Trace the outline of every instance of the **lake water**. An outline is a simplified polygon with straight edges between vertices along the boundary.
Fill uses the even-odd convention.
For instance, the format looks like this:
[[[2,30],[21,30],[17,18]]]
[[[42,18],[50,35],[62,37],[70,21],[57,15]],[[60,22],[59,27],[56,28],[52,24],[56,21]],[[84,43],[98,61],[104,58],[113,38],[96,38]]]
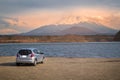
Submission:
[[[37,48],[46,54],[45,55],[45,56],[54,57],[75,57],[90,58],[120,58],[120,42],[89,42],[85,43],[10,43],[0,44],[0,56],[15,56],[19,49],[24,48]]]

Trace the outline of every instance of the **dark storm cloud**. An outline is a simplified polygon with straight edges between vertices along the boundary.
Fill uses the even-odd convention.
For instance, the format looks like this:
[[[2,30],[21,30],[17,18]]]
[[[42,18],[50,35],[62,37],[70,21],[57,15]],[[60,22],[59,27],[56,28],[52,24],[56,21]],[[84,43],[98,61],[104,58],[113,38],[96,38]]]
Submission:
[[[97,6],[102,7],[115,8],[119,8],[120,6],[120,0],[0,0],[0,14],[6,14],[15,13],[28,10],[33,9],[56,9],[60,8],[73,7],[77,6],[82,7],[80,6],[87,7],[85,6],[90,7],[88,6],[92,7],[96,7]]]

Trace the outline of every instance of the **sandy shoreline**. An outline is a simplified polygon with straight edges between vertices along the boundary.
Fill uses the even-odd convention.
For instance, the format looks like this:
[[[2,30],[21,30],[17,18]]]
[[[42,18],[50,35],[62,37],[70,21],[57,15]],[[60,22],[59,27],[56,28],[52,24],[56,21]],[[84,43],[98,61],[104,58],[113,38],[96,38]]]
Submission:
[[[0,80],[120,80],[120,58],[71,58],[53,57],[47,57],[44,64],[38,64],[38,65],[34,67],[35,66],[29,66],[27,65],[23,66],[19,66],[19,67],[15,65],[15,57],[0,57]]]

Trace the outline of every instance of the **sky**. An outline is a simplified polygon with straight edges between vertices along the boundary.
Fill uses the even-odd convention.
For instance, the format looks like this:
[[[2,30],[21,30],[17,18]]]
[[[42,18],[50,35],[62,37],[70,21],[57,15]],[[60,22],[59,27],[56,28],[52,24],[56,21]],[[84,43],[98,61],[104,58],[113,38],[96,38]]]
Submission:
[[[13,34],[27,32],[31,30],[35,29],[41,26],[53,24],[59,25],[57,24],[73,24],[81,22],[93,22],[107,26],[107,27],[115,29],[120,30],[120,0],[0,0],[0,35],[3,34]]]

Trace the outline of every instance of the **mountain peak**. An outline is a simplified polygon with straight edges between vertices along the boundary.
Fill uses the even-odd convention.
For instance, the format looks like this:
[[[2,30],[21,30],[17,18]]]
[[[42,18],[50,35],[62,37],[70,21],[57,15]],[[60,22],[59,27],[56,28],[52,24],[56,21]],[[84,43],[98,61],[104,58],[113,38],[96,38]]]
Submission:
[[[117,31],[118,30],[114,30],[103,25],[92,22],[79,22],[81,23],[73,24],[66,24],[54,25],[50,25],[42,26],[38,28],[27,33],[22,34],[25,35],[66,35],[70,34],[83,35],[97,35],[95,34],[104,35],[114,35]]]

